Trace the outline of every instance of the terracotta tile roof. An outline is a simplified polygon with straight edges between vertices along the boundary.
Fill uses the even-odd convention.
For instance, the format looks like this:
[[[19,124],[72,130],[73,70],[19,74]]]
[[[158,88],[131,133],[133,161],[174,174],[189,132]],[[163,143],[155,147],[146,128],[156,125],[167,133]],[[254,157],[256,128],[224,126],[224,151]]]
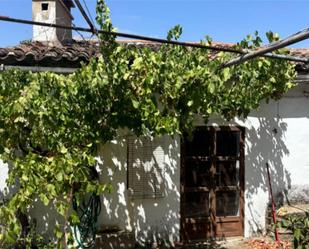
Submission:
[[[291,48],[290,50],[291,54],[296,55],[294,56],[305,57],[309,57],[309,48]]]
[[[49,46],[40,42],[27,42],[16,46],[4,48],[0,48],[0,64],[11,65],[15,65],[32,66],[36,65],[45,66],[70,67],[79,67],[80,62],[87,62],[92,57],[97,55],[99,51],[98,46],[94,43],[95,44],[80,42],[76,42],[63,46]]]
[[[74,68],[80,66],[80,62],[85,62],[89,61],[93,57],[98,56],[99,52],[99,46],[98,42],[94,40],[88,41],[75,41],[69,44],[58,46],[52,46],[39,42],[25,42],[20,44],[16,46],[4,48],[0,48],[0,64],[11,65],[33,66],[35,65],[42,66],[46,66],[69,67]],[[147,46],[155,50],[159,48],[161,44],[156,43],[137,41],[119,41],[119,43],[127,44],[130,46],[132,45],[138,47],[143,46]]]
[[[90,40],[88,41],[75,41],[69,44],[62,46],[49,46],[40,42],[25,42],[13,47],[0,48],[0,64],[9,65],[32,66],[64,67],[75,68],[79,67],[81,62],[88,62],[91,58],[99,55],[99,46],[97,40]],[[142,47],[147,46],[154,50],[160,49],[161,44],[152,42],[132,40],[123,40],[118,43],[129,45],[127,46]],[[296,56],[309,58],[309,48],[296,48],[290,49],[290,54]],[[309,72],[309,65],[302,63],[298,63],[296,67],[298,71],[305,71]],[[231,47],[233,43],[218,43],[214,42],[212,45],[220,47]]]
[[[309,58],[309,48],[290,48],[290,54],[295,56]],[[307,63],[296,63],[296,70],[299,72],[309,72],[309,64]]]

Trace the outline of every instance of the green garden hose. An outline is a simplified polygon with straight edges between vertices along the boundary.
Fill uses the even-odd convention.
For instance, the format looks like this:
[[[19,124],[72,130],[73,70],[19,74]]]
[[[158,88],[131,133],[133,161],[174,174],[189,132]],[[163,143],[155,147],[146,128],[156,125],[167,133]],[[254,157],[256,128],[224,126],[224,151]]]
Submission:
[[[77,243],[80,248],[91,248],[95,243],[97,229],[97,225],[98,217],[101,211],[101,204],[100,197],[94,193],[93,193],[86,197],[85,197],[83,201],[78,205],[76,200],[77,199],[73,198],[73,208],[77,213],[81,222],[73,227],[74,236]]]

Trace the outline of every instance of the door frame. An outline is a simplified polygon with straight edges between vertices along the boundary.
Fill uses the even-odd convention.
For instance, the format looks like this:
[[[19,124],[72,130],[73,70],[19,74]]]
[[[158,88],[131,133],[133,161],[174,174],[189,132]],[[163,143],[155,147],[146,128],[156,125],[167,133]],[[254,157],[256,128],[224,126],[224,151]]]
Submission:
[[[244,194],[245,188],[245,128],[240,126],[197,126],[196,128],[204,129],[211,132],[212,140],[214,144],[212,154],[210,172],[212,176],[212,182],[209,190],[209,221],[201,219],[198,221],[193,218],[189,218],[191,222],[206,222],[204,227],[209,227],[209,231],[206,232],[205,237],[206,239],[211,238],[216,238],[240,236],[244,236],[244,222],[245,212],[244,214],[245,202]],[[239,212],[239,216],[216,217],[216,193],[219,189],[214,182],[216,171],[216,163],[219,159],[218,156],[214,156],[216,148],[216,135],[217,131],[223,131],[221,130],[236,131],[240,131],[240,152],[239,159],[233,159],[235,160],[239,160],[239,190]],[[184,182],[185,184],[185,158],[186,154],[183,137],[181,140],[181,161],[180,184],[180,220],[181,224],[180,229],[180,237],[183,242],[189,241],[186,229],[186,223],[188,219],[185,217],[184,208],[184,197],[186,192]],[[224,231],[223,227],[226,226],[228,227],[231,226],[231,231]],[[233,228],[233,223],[237,222],[239,227],[237,229]],[[228,161],[229,157],[224,157]],[[228,187],[219,187],[222,188],[230,188]],[[224,192],[224,189],[220,190]]]

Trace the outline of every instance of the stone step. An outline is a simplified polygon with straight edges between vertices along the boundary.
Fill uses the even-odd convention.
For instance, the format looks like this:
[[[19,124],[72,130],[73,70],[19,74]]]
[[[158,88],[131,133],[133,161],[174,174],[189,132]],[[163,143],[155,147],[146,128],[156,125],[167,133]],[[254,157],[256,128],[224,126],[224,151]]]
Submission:
[[[94,249],[135,249],[135,237],[133,232],[121,231],[117,231],[119,232],[102,233],[98,234],[96,238],[96,241]]]

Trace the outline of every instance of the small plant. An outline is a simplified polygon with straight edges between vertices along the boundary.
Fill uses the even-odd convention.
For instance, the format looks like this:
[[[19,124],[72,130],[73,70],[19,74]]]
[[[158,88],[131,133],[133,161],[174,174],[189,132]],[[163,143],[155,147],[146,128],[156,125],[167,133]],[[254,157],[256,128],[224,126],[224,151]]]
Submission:
[[[22,45],[30,45],[34,42],[30,39],[26,40],[24,40],[19,43]]]
[[[36,228],[36,222],[32,222],[30,225],[27,221],[27,225],[23,224],[22,226],[19,226],[18,222],[21,222],[20,219],[21,216],[15,215],[16,223],[16,229],[19,230],[14,233],[18,234],[16,236],[9,234],[10,238],[5,238],[5,239],[0,236],[0,248],[13,249],[51,249],[55,248],[55,244],[52,242],[48,241],[48,242],[44,239],[42,235],[38,234]],[[0,228],[1,230],[1,226],[5,225],[2,220],[2,222]],[[3,235],[3,233],[0,234],[1,235]]]
[[[43,237],[36,232],[35,226],[32,226],[29,232],[25,238],[22,238],[17,241],[17,246],[15,246],[15,248],[30,249],[54,249],[55,247],[55,245],[51,242],[46,242]]]
[[[293,234],[293,244],[295,249],[309,249],[309,210],[307,210],[304,215],[301,214],[288,216],[288,217],[280,222],[279,226],[286,229],[290,230]]]

